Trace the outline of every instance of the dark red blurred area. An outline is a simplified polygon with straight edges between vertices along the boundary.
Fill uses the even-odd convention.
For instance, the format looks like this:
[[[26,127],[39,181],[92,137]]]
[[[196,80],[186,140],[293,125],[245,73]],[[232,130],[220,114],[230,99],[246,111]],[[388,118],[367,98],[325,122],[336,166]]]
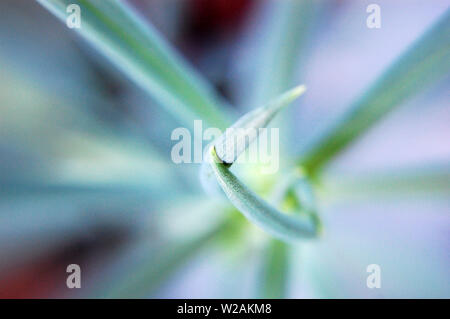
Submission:
[[[237,32],[242,25],[245,18],[253,4],[254,0],[190,0],[187,12],[183,36],[187,37],[190,40],[202,42],[203,41],[213,41],[218,38],[231,35]]]
[[[232,59],[232,51],[233,43],[240,37],[241,33],[245,26],[245,22],[256,5],[257,1],[251,0],[188,0],[188,4],[185,8],[181,25],[176,43],[179,51],[192,63],[193,63],[199,72],[203,74],[215,88],[218,93],[229,101],[233,101],[234,99],[229,89],[227,79],[220,76],[226,74],[226,70]],[[211,61],[214,61],[213,66]]]
[[[67,278],[70,274],[66,272],[67,266],[71,264],[76,264],[80,266],[82,274],[82,279],[89,277],[93,259],[100,264],[108,261],[108,256],[123,244],[129,240],[129,235],[125,229],[118,227],[112,227],[98,226],[90,231],[91,235],[89,237],[83,236],[75,238],[70,241],[61,244],[52,251],[49,251],[30,261],[15,264],[1,274],[0,275],[0,299],[9,299],[16,298],[20,299],[35,298],[56,298],[76,296],[76,289],[71,289],[67,288],[66,283]]]

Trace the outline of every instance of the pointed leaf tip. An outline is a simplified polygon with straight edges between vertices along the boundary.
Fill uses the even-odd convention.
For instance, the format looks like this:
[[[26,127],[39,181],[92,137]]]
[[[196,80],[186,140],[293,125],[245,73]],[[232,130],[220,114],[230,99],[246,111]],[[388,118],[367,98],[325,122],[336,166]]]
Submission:
[[[260,134],[260,129],[265,128],[274,117],[280,110],[288,105],[305,92],[306,88],[304,85],[300,85],[284,93],[264,106],[256,109],[244,115],[229,128],[218,138],[214,144],[216,149],[217,155],[223,162],[230,165],[234,163],[236,160]]]

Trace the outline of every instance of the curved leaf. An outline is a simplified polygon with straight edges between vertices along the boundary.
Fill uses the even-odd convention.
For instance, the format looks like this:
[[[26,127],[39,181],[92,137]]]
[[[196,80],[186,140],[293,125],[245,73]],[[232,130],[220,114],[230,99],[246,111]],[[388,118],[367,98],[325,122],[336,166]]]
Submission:
[[[283,108],[288,105],[298,97],[305,92],[306,88],[304,85],[300,85],[281,95],[264,106],[247,113],[243,116],[225,133],[211,143],[215,148],[219,158],[230,167],[235,161],[258,136],[260,132],[259,128],[265,128],[277,113]],[[214,195],[221,192],[214,177],[214,173],[209,164],[212,159],[208,152],[210,148],[207,148],[200,171],[200,179],[203,187],[207,193]]]
[[[318,235],[319,229],[315,221],[309,216],[291,216],[280,212],[255,194],[250,190],[230,172],[226,165],[218,158],[214,146],[211,149],[211,156],[213,160],[211,164],[215,175],[221,187],[231,202],[246,218],[277,238],[287,241],[292,241],[307,238],[313,238]]]
[[[265,128],[268,124],[281,109],[289,104],[305,92],[306,88],[304,85],[300,85],[281,95],[264,106],[247,113],[243,116],[228,129],[226,133],[221,136],[218,140],[214,142],[218,157],[224,162],[231,165],[238,158],[241,153],[245,151],[250,144],[256,139],[260,132],[259,128]]]

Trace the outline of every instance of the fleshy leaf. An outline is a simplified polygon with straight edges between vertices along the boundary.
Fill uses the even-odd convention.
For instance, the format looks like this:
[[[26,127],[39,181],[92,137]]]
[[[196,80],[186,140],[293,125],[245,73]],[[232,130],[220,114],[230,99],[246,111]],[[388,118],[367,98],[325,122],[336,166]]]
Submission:
[[[300,85],[286,92],[266,105],[249,112],[243,116],[224,133],[218,140],[214,142],[218,157],[225,163],[231,165],[247,148],[258,136],[261,128],[265,128],[277,113],[284,107],[288,105],[303,93],[305,92],[306,88],[304,85]]]
[[[214,161],[211,164],[215,175],[221,187],[230,201],[246,218],[277,238],[287,241],[292,241],[300,239],[317,237],[319,228],[313,218],[304,215],[292,216],[282,213],[270,205],[250,190],[238,179],[230,172],[227,166],[218,157],[213,146],[210,153]]]
[[[278,112],[293,101],[303,93],[307,88],[303,85],[299,85],[283,94],[266,105],[252,111],[243,116],[231,127],[229,131],[224,133],[209,145],[214,145],[220,159],[229,166],[233,163],[258,136],[260,132],[259,128],[265,128],[268,124]],[[200,171],[200,178],[202,185],[206,192],[212,195],[218,194],[220,190],[215,179],[211,166],[209,164],[212,160],[208,147],[205,152],[203,162]]]

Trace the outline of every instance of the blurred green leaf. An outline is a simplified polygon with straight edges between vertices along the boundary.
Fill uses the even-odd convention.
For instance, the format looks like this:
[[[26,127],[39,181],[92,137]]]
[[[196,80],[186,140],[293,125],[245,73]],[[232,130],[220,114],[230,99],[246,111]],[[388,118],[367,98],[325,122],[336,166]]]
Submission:
[[[261,279],[262,286],[259,293],[261,298],[277,299],[286,298],[289,275],[289,254],[290,246],[283,242],[275,239],[271,239],[265,251],[264,258],[264,263],[262,271],[262,281]]]
[[[252,60],[258,61],[258,66],[254,79],[254,91],[250,94],[251,100],[246,104],[250,106],[260,105],[284,92],[292,85],[294,74],[301,60],[301,56],[305,53],[303,49],[307,42],[311,29],[317,16],[320,1],[290,0],[285,1],[278,1],[268,2],[266,9],[269,16],[265,17],[268,21],[263,30],[260,38],[264,38],[264,41],[259,41],[261,45],[256,46],[255,55],[251,56]]]
[[[66,9],[71,4],[78,4],[81,9],[81,29],[78,29],[80,34],[87,39],[120,69],[145,90],[170,112],[186,124],[192,125],[194,119],[202,119],[210,125],[222,128],[226,126],[226,118],[217,107],[218,99],[212,89],[208,85],[170,46],[148,22],[144,22],[130,7],[120,1],[66,0],[37,0],[45,7],[65,22],[68,16]]]
[[[323,186],[321,191],[323,198],[328,200],[333,199],[340,200],[352,198],[367,199],[372,201],[374,197],[383,198],[390,197],[398,199],[404,197],[422,198],[421,196],[431,197],[448,196],[450,193],[450,166],[445,165],[437,165],[417,167],[405,169],[406,168],[392,170],[371,172],[370,174],[335,174],[327,176],[323,181]]]
[[[406,52],[400,56],[397,60],[371,88],[360,99],[356,101],[344,115],[318,139],[300,160],[300,164],[311,174],[317,173],[319,169],[366,131],[374,124],[400,103],[434,83],[448,74],[450,69],[450,44],[448,40],[450,36],[450,9],[444,15],[432,29],[427,32]]]
[[[181,243],[177,242],[163,245],[164,248],[156,249],[152,247],[146,248],[147,253],[140,252],[140,256],[147,256],[145,260],[138,263],[125,277],[113,280],[105,289],[98,293],[97,297],[114,298],[137,298],[151,295],[163,283],[192,257],[221,236],[230,226],[229,220],[226,220],[217,226],[205,233]]]
[[[164,190],[159,181],[162,177],[166,181],[165,186],[170,187],[175,191],[177,179],[172,166],[150,145],[140,137],[110,127],[98,121],[84,108],[79,108],[75,101],[62,99],[48,91],[35,88],[28,80],[7,69],[0,74],[0,95],[3,102],[0,106],[3,121],[0,136],[0,152],[2,156],[0,167],[2,193],[12,191],[19,196],[35,193],[59,193],[68,194],[78,197],[79,191],[86,195],[89,188],[93,191],[97,187],[107,193],[117,189],[134,191],[143,193],[154,192],[160,193]],[[38,189],[42,184],[42,190]]]
[[[289,175],[285,180],[278,184],[271,196],[274,205],[281,207],[285,212],[295,214],[306,215],[313,220],[319,230],[321,229],[321,222],[317,213],[316,202],[312,187],[306,177],[298,170]],[[264,263],[261,276],[262,288],[260,294],[262,298],[286,298],[288,281],[289,281],[289,266],[291,254],[291,247],[287,244],[272,238],[265,249],[264,259]]]

